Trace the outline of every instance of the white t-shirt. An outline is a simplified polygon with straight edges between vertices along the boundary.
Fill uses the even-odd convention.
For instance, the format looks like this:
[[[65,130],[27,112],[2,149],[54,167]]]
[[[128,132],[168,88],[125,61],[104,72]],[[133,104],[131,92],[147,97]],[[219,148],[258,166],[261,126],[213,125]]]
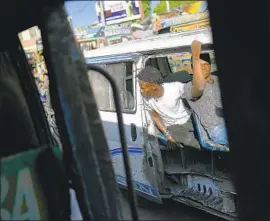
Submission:
[[[156,111],[159,115],[163,121],[166,127],[179,124],[184,124],[188,121],[190,117],[190,113],[189,111],[185,106],[182,99],[180,98],[183,96],[184,92],[184,84],[183,84],[179,82],[174,82],[172,83],[166,83],[162,84],[162,85],[164,89],[164,95],[160,98],[144,98],[144,101],[145,109],[149,111]]]

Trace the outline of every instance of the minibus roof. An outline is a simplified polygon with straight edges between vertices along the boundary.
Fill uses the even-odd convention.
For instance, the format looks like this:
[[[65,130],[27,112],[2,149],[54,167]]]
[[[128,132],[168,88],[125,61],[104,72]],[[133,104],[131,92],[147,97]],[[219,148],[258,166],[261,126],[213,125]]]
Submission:
[[[85,57],[86,59],[98,57],[127,54],[132,53],[138,53],[147,54],[153,51],[161,50],[166,49],[171,49],[181,47],[186,47],[184,46],[190,47],[193,40],[198,40],[204,44],[213,44],[212,37],[212,33],[210,27],[205,29],[191,31],[180,33],[174,33],[176,34],[171,33],[159,35],[152,36],[144,39],[125,42],[101,48],[87,52],[85,52]]]

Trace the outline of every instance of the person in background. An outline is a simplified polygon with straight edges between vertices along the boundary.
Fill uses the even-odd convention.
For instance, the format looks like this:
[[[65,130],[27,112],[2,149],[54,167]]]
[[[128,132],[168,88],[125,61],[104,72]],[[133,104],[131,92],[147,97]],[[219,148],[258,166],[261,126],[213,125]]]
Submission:
[[[197,41],[193,41],[191,48],[192,50],[193,77],[192,82],[185,84],[183,97],[187,99],[189,104],[191,108],[197,116],[201,124],[206,131],[210,139],[214,142],[218,144],[224,145],[228,145],[228,140],[226,128],[223,116],[222,115],[222,106],[220,90],[217,76],[211,75],[211,67],[210,63],[205,60],[207,59],[202,59],[201,50],[201,42]]]
[[[177,144],[181,144],[184,146],[191,146],[196,148],[200,148],[198,141],[194,138],[194,131],[191,119],[191,115],[189,111],[184,104],[182,98],[181,98],[184,92],[184,84],[177,82],[167,83],[163,83],[163,80],[161,72],[153,67],[147,66],[138,75],[139,82],[141,93],[143,97],[145,108],[150,114],[155,124],[158,129],[167,139],[169,143]],[[176,147],[180,145],[166,145],[169,147]]]

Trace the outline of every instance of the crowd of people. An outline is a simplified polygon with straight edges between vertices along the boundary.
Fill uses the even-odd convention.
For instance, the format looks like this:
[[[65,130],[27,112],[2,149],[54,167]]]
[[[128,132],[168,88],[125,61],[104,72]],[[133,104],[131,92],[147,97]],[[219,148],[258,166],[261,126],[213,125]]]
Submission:
[[[49,81],[48,74],[46,66],[42,52],[38,52],[36,53],[28,54],[28,60],[39,92],[41,101],[44,107],[47,118],[49,123],[50,129],[52,133],[54,138],[61,148],[61,144],[58,131],[56,124],[54,112],[51,105],[49,90]]]

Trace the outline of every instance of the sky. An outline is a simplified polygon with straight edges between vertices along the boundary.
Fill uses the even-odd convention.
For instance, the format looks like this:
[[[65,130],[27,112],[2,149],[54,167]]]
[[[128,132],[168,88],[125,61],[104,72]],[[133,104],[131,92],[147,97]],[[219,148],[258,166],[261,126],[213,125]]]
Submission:
[[[93,0],[91,1],[69,1],[65,2],[65,5],[68,15],[72,17],[72,21],[73,27],[84,26],[86,26],[96,21],[97,21],[97,17],[95,9],[95,2],[97,2]],[[159,2],[160,1],[152,1],[152,8],[154,8]]]

